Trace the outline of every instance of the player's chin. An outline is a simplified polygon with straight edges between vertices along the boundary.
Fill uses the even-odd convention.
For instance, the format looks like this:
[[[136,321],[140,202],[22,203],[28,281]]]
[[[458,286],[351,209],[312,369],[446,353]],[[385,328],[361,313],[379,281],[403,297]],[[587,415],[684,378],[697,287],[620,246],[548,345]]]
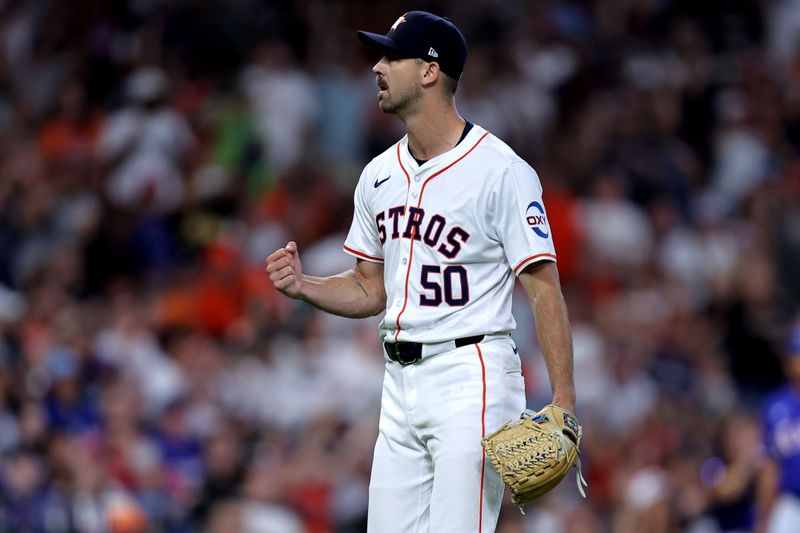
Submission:
[[[379,97],[379,106],[381,110],[385,113],[390,114],[396,114],[398,106],[394,105],[388,98],[380,99]]]

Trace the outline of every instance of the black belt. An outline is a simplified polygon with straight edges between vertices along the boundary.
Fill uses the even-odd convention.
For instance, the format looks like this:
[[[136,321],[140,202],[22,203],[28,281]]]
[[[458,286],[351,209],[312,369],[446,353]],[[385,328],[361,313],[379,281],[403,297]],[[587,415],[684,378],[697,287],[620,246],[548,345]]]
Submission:
[[[411,342],[405,342],[393,343],[385,342],[384,347],[390,360],[398,363],[403,366],[411,365],[418,362],[422,359],[423,343]],[[478,343],[484,339],[484,334],[475,336],[460,338],[454,341],[456,348]]]

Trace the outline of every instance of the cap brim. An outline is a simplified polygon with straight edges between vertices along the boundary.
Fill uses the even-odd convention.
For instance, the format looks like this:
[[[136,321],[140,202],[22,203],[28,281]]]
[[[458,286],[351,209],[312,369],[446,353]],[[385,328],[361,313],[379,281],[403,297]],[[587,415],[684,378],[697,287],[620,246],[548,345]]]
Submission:
[[[384,35],[363,31],[357,31],[357,37],[366,46],[376,51],[383,53],[389,52],[396,55],[401,56],[405,55],[404,51],[400,47],[397,42]]]

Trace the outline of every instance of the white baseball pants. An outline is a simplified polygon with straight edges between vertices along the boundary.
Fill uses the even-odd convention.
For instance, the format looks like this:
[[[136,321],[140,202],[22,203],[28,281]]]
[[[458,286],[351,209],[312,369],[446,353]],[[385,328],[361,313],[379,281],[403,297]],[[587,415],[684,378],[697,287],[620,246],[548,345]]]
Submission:
[[[491,533],[495,529],[502,501],[504,486],[499,476],[483,453],[480,439],[510,420],[516,420],[525,408],[524,380],[521,374],[520,361],[510,337],[502,336],[426,358],[416,364],[404,367],[396,363],[387,361],[383,387],[379,432],[374,454],[369,494],[368,529],[369,533]]]

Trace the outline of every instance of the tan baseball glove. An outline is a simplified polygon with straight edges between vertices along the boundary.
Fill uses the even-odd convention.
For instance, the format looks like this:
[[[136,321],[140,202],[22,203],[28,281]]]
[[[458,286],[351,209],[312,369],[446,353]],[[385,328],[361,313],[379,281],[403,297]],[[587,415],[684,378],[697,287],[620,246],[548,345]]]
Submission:
[[[527,409],[517,422],[509,422],[482,440],[482,445],[491,462],[511,491],[513,502],[520,507],[546,493],[556,486],[574,465],[577,470],[576,480],[580,494],[586,498],[584,487],[588,485],[582,476],[579,453],[582,430],[575,416],[570,412],[550,403],[537,413]]]

